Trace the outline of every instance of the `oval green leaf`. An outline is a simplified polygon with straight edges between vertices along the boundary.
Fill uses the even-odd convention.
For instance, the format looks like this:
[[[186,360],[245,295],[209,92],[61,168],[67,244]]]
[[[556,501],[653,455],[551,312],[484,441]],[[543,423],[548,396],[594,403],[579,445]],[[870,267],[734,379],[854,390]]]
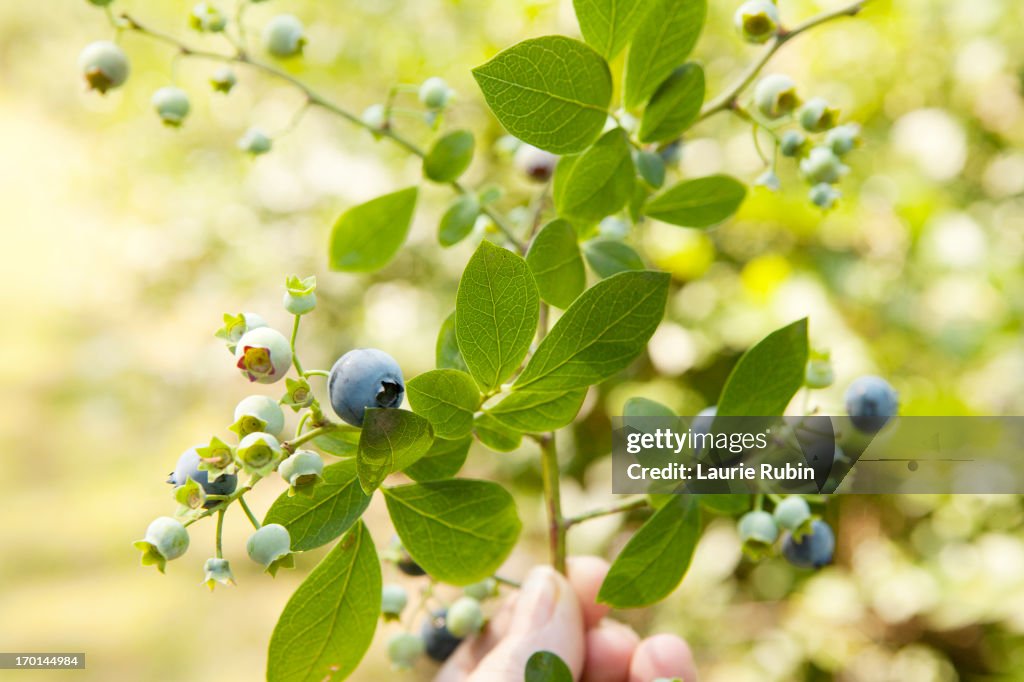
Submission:
[[[706,10],[706,0],[648,0],[651,7],[636,30],[626,64],[624,96],[626,106],[631,109],[642,105],[687,57],[695,45],[704,25]]]
[[[325,679],[344,679],[355,669],[370,645],[380,616],[382,581],[379,561],[372,540],[363,523],[359,522],[312,571],[289,599],[274,629],[269,646],[267,672],[267,682],[319,682]]]
[[[530,656],[527,662],[524,675],[525,682],[573,682],[573,677],[571,671],[565,662],[557,655],[549,651],[538,651]]]
[[[773,332],[747,351],[736,364],[727,379],[717,406],[717,415],[727,416],[773,417],[781,415],[798,390],[802,387],[808,354],[807,322],[806,317]]]
[[[577,240],[577,233],[571,224],[563,220],[556,220],[543,227],[533,241],[525,259],[533,274],[541,299],[558,308],[567,308],[584,290],[586,283],[586,275]]]
[[[602,278],[610,277],[621,272],[643,270],[645,266],[639,254],[633,249],[624,243],[612,240],[595,240],[585,244],[583,248],[586,259],[592,270]]]
[[[433,437],[431,427],[428,421],[415,413],[399,409],[384,409],[374,408],[366,410],[356,459],[359,482],[364,492],[369,495],[378,488],[387,476],[396,471],[401,471],[424,455],[429,450]]]
[[[578,413],[586,395],[586,388],[568,391],[515,391],[487,410],[488,414],[504,426],[523,433],[539,433],[561,428],[572,422]]]
[[[420,459],[405,469],[404,473],[415,481],[420,482],[442,480],[454,477],[461,469],[466,460],[472,441],[472,437],[468,436],[458,440],[446,440],[439,438],[435,439],[429,451]]]
[[[592,46],[608,60],[613,59],[627,44],[651,6],[649,0],[574,0],[573,4],[582,34],[586,42]]]
[[[407,393],[410,404],[414,412],[426,418],[430,423],[436,436],[448,439],[456,439],[469,435],[472,429],[474,412],[480,407],[480,394],[476,384],[470,375],[454,369],[437,369],[422,374],[407,382]]]
[[[513,429],[500,422],[491,415],[485,412],[477,416],[474,422],[474,434],[480,442],[490,449],[499,452],[510,452],[519,448],[522,441],[522,432]]]
[[[448,368],[463,371],[469,371],[462,357],[458,347],[455,328],[455,315],[454,310],[445,320],[440,328],[435,348],[435,361],[438,369]]]
[[[330,239],[329,264],[332,270],[350,272],[368,272],[376,270],[390,262],[406,239],[412,220],[419,189],[413,187],[382,196],[354,207],[345,212],[334,225]]]
[[[555,206],[560,216],[582,222],[595,222],[621,209],[630,198],[635,180],[635,173],[629,144],[625,132],[617,128],[604,134],[593,147],[578,156],[564,157],[558,163],[554,176],[552,194]]]
[[[441,246],[448,247],[458,243],[467,237],[472,231],[480,212],[480,203],[476,196],[471,194],[467,194],[457,197],[443,215],[439,226],[438,239]]]
[[[455,585],[465,585],[489,577],[500,567],[515,545],[521,526],[513,498],[503,487],[493,482],[463,479],[448,480],[399,486],[383,490],[390,515],[401,541],[415,561],[437,580]]]
[[[705,95],[705,79],[703,70],[698,64],[688,63],[674,71],[653,95],[642,116],[638,135],[641,142],[647,143],[669,141],[677,138],[695,122],[699,116]]]
[[[464,130],[458,130],[447,133],[434,143],[424,158],[423,163],[423,171],[426,178],[441,183],[450,183],[458,179],[468,168],[472,160],[475,146],[474,136],[471,132]]]
[[[643,209],[644,215],[664,222],[683,227],[704,228],[715,225],[729,218],[738,210],[746,195],[746,185],[731,177],[724,175],[714,175],[680,182],[649,201]]]
[[[562,36],[547,36],[523,41],[501,52],[491,60],[473,70],[473,74],[492,112],[509,133],[528,143],[556,154],[569,154],[582,151],[596,140],[604,127],[612,94],[612,80],[608,65],[600,55],[584,43]]]
[[[623,415],[625,418],[634,417],[673,417],[677,416],[670,408],[661,403],[642,397],[634,397],[627,400],[623,409]]]

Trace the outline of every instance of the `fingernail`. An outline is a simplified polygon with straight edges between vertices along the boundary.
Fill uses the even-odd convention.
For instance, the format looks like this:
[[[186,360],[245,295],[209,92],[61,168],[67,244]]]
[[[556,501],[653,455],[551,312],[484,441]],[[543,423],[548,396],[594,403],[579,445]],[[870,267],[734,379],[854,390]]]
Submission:
[[[523,633],[534,630],[546,624],[553,616],[558,596],[559,588],[555,572],[549,567],[537,567],[530,574],[517,598],[512,629],[519,633]]]

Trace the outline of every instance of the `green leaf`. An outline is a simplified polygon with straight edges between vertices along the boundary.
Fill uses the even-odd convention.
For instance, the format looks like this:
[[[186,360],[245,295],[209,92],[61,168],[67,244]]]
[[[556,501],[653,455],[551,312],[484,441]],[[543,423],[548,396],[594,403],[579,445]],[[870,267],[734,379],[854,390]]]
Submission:
[[[418,564],[437,580],[455,585],[465,585],[489,577],[500,567],[515,545],[521,526],[512,496],[498,484],[486,481],[455,479],[451,480],[413,484],[383,489],[389,513],[403,545]]]
[[[484,391],[495,389],[516,371],[526,355],[535,334],[539,311],[539,297],[536,284],[526,262],[520,256],[484,240],[480,245],[463,272],[457,295],[455,326],[459,349],[473,377]]]
[[[432,443],[432,434],[429,422],[421,416],[405,410],[372,408],[366,410],[357,455],[357,472],[361,487],[368,495],[378,488],[387,476],[396,471],[401,471],[424,455]]]
[[[531,391],[527,390],[513,392],[487,411],[496,421],[509,428],[523,433],[537,433],[558,429],[572,422],[578,413],[586,395],[586,388],[568,391]]]
[[[433,428],[434,434],[441,438],[456,439],[469,435],[472,429],[474,412],[480,407],[480,394],[476,384],[471,376],[461,371],[450,369],[437,369],[422,374],[407,382],[407,395],[413,411],[427,419]]]
[[[802,387],[808,355],[807,322],[805,318],[773,332],[745,353],[736,364],[725,383],[717,408],[717,416],[744,416],[769,417],[781,415],[798,390]]]
[[[291,550],[296,551],[307,551],[328,543],[347,531],[362,515],[372,499],[363,492],[357,480],[355,460],[347,460],[324,467],[323,480],[314,486],[311,496],[299,495],[289,496],[288,492],[282,493],[267,512],[263,524],[277,523],[288,529],[291,539]]]
[[[530,144],[556,154],[566,154],[582,151],[596,140],[604,127],[612,94],[612,80],[608,65],[600,55],[583,43],[563,36],[547,36],[523,41],[501,52],[491,60],[472,71],[489,107],[509,133]]]
[[[457,180],[468,168],[472,160],[475,146],[474,136],[471,132],[464,130],[456,130],[446,134],[436,141],[423,159],[423,171],[426,178],[441,183],[448,183]]]
[[[725,175],[713,175],[679,183],[649,201],[644,208],[644,214],[652,218],[668,223],[684,227],[703,228],[712,226],[725,220],[736,212],[746,196],[746,187],[736,179]]]
[[[417,187],[413,187],[382,196],[354,207],[343,213],[333,227],[330,244],[329,263],[332,270],[348,272],[369,272],[381,268],[393,258],[405,240],[410,228],[418,194]]]
[[[584,290],[586,283],[586,275],[577,240],[577,233],[571,224],[563,220],[556,220],[543,227],[534,239],[526,256],[526,260],[534,276],[540,296],[545,302],[562,309],[567,308]]]
[[[634,397],[627,400],[623,409],[623,415],[625,418],[634,417],[676,417],[677,415],[668,407],[658,402],[641,397]]]
[[[513,386],[513,390],[550,391],[567,391],[599,383],[623,369],[641,353],[663,317],[670,277],[667,273],[647,271],[621,273],[600,282],[580,296],[558,321],[540,344],[522,373]]]
[[[464,194],[455,199],[442,217],[439,227],[438,239],[440,244],[445,247],[451,246],[465,239],[472,231],[480,212],[480,204],[476,196],[472,194]]]
[[[676,139],[696,121],[700,114],[705,95],[705,79],[703,69],[695,63],[688,63],[677,69],[661,85],[653,95],[641,119],[639,134],[640,141],[646,143],[667,141]]]
[[[640,256],[629,246],[621,242],[610,240],[594,240],[584,244],[583,250],[587,261],[596,274],[603,278],[611,277],[621,272],[643,270],[645,266]]]
[[[751,494],[704,494],[699,496],[700,503],[707,509],[717,514],[729,516],[734,516],[740,514],[749,510],[751,505]]]
[[[560,216],[584,222],[594,222],[621,209],[631,196],[635,177],[635,173],[630,149],[625,132],[618,127],[604,134],[593,147],[577,156],[563,157],[557,165],[553,181],[553,198],[555,206]]]
[[[359,522],[312,571],[289,599],[277,623],[269,644],[267,675],[268,682],[319,682],[325,679],[344,679],[354,670],[370,645],[380,616],[382,582],[379,562],[372,540],[363,523]]]
[[[644,103],[679,64],[683,63],[694,47],[703,27],[706,13],[706,0],[649,0],[650,8],[634,34],[626,65],[624,93],[626,107],[633,109]]]
[[[565,662],[557,655],[549,651],[538,651],[530,656],[527,662],[524,676],[525,682],[573,682],[573,677],[571,671]]]
[[[651,187],[656,189],[662,187],[664,183],[666,175],[666,169],[664,161],[659,153],[648,151],[642,151],[637,153],[636,162],[637,170],[641,178]],[[632,192],[630,199],[633,199]]]
[[[468,369],[462,357],[458,347],[455,328],[455,314],[453,311],[444,321],[439,332],[435,350],[436,367],[440,369],[448,368],[468,372]]]
[[[461,469],[467,457],[472,441],[472,437],[468,436],[458,440],[435,439],[429,451],[420,459],[405,469],[404,473],[417,482],[441,480],[454,477]]]
[[[700,532],[700,519],[699,506],[691,496],[678,495],[656,511],[632,537],[614,561],[598,593],[597,601],[618,608],[632,608],[648,606],[666,597],[678,586],[688,569]]]
[[[335,430],[316,437],[312,442],[315,447],[328,454],[339,457],[354,457],[358,449],[358,443],[360,435],[359,431]]]
[[[520,447],[522,439],[522,433],[505,425],[486,412],[477,416],[474,422],[474,433],[481,443],[493,450],[499,452],[511,452]]]
[[[627,44],[652,4],[647,0],[573,0],[574,8],[584,39],[608,60],[613,59]]]

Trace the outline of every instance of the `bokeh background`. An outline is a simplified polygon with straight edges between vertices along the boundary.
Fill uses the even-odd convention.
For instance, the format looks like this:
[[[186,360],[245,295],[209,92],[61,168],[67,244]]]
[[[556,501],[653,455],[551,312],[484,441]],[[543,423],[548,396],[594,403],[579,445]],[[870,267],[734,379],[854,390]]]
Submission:
[[[302,327],[302,353],[307,367],[325,367],[351,346],[373,345],[397,356],[409,377],[432,367],[436,330],[454,305],[455,285],[473,243],[442,251],[433,235],[449,194],[426,185],[409,245],[387,269],[364,278],[327,272],[325,247],[332,221],[351,204],[417,181],[420,167],[387,144],[315,110],[259,160],[238,154],[233,141],[251,124],[282,131],[301,102],[295,90],[242,69],[240,86],[228,97],[209,92],[210,62],[175,59],[168,48],[131,34],[121,40],[134,65],[129,84],[104,98],[85,92],[75,64],[81,46],[113,35],[102,13],[82,0],[0,3],[0,225],[4,245],[0,279],[0,512],[0,651],[87,651],[88,671],[33,674],[35,679],[254,680],[262,678],[266,643],[283,604],[320,555],[299,557],[299,570],[265,578],[244,557],[245,520],[228,516],[226,549],[240,586],[210,593],[200,584],[202,563],[212,552],[212,527],[194,526],[192,550],[163,576],[142,567],[132,546],[151,518],[174,510],[164,479],[182,449],[225,431],[236,401],[250,393],[214,333],[224,312],[257,311],[278,327],[289,323],[280,301],[287,274],[318,275],[321,306]],[[712,402],[737,355],[774,327],[809,314],[813,345],[831,350],[838,384],[812,398],[826,413],[840,411],[843,387],[860,372],[878,372],[900,389],[903,414],[1020,414],[1024,408],[1024,269],[1024,39],[1024,5],[1014,0],[874,0],[860,18],[832,23],[787,46],[768,67],[794,75],[804,95],[826,95],[866,129],[838,210],[825,215],[808,205],[805,186],[787,166],[779,195],[756,188],[737,219],[706,233],[649,223],[636,245],[677,279],[667,318],[636,368],[592,394],[563,444],[567,509],[576,512],[609,499],[608,467],[600,435],[628,397],[644,394],[690,414]],[[1024,536],[1017,496],[959,497],[846,497],[828,506],[840,538],[837,565],[809,576],[773,559],[756,566],[744,560],[731,522],[712,522],[683,586],[660,609],[622,615],[642,632],[672,630],[691,639],[705,681],[790,680],[1024,680]],[[468,178],[507,185],[504,209],[526,203],[531,188],[486,149],[502,133],[483,107],[468,70],[515,40],[555,32],[578,35],[569,0],[277,1],[254,6],[247,18],[252,35],[275,12],[296,12],[310,29],[306,58],[286,67],[355,112],[383,99],[389,86],[441,74],[460,94],[447,122],[477,130],[482,149]],[[499,478],[514,488],[527,529],[505,573],[516,578],[544,555],[535,451],[505,455],[473,450],[466,471]],[[762,171],[746,125],[721,115],[695,128],[679,165],[684,176],[723,171],[751,181]],[[732,2],[714,2],[698,51],[714,93],[755,55],[731,30]],[[119,0],[114,7],[212,50],[225,45],[187,30],[188,1]],[[182,130],[164,129],[149,108],[149,96],[173,78],[192,94],[193,114]],[[572,530],[571,551],[609,554],[621,546],[631,525],[611,518]],[[791,24],[835,3],[781,0],[782,17]],[[380,636],[354,679],[388,674]],[[392,533],[377,503],[367,516],[379,546]],[[282,489],[267,481],[250,496],[260,514]],[[412,117],[399,124],[413,137],[426,140],[429,130]]]

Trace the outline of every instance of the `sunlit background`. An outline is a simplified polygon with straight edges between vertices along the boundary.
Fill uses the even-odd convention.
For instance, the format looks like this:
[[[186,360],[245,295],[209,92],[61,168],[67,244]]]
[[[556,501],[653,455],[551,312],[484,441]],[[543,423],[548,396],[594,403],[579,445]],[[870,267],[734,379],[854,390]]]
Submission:
[[[172,49],[135,35],[121,37],[134,69],[127,86],[104,97],[86,92],[75,64],[81,47],[114,34],[101,11],[81,0],[0,3],[0,224],[2,232],[0,367],[0,651],[86,651],[88,680],[257,680],[263,676],[266,644],[283,603],[323,553],[313,552],[272,581],[244,556],[245,519],[228,515],[226,548],[240,585],[210,593],[201,585],[203,560],[212,554],[212,523],[192,527],[192,549],[163,575],[141,566],[132,545],[152,518],[175,509],[164,479],[182,450],[226,431],[236,401],[252,392],[213,333],[225,312],[256,311],[281,328],[290,322],[280,303],[287,274],[318,275],[320,307],[303,326],[300,345],[306,367],[326,367],[346,349],[369,344],[398,358],[408,378],[432,367],[437,327],[453,307],[458,276],[479,235],[448,251],[436,245],[436,225],[450,194],[425,185],[413,232],[403,254],[378,274],[360,277],[328,272],[325,247],[332,222],[347,206],[419,181],[419,165],[391,146],[320,111],[312,111],[265,156],[253,161],[233,143],[253,123],[273,133],[286,129],[302,99],[295,90],[240,68],[240,85],[228,97],[209,91],[210,62],[174,58]],[[804,95],[825,95],[866,129],[837,211],[824,215],[808,204],[804,182],[784,163],[782,193],[755,188],[737,219],[707,233],[648,223],[635,243],[653,263],[675,274],[677,286],[647,359],[591,396],[563,444],[567,507],[576,512],[609,499],[609,464],[600,434],[628,397],[644,394],[687,414],[712,403],[737,355],[776,326],[809,314],[813,346],[831,351],[838,383],[811,399],[827,413],[841,410],[843,388],[861,372],[882,373],[900,390],[903,414],[1021,414],[1024,410],[1024,200],[1024,5],[1014,0],[875,0],[859,18],[833,23],[787,46],[767,68],[792,74]],[[659,609],[622,615],[643,632],[674,630],[692,641],[704,680],[1024,680],[1024,538],[1020,500],[1012,496],[898,498],[850,497],[831,503],[828,515],[840,532],[837,565],[808,576],[775,559],[756,566],[743,559],[732,523],[712,522],[684,585]],[[508,187],[503,209],[526,204],[531,188],[488,148],[502,133],[483,106],[468,69],[521,38],[556,32],[578,35],[569,0],[274,1],[254,6],[246,21],[253,36],[273,13],[294,12],[309,26],[306,57],[285,67],[355,113],[384,98],[389,87],[441,74],[459,93],[447,123],[477,130],[480,153],[467,178]],[[535,451],[505,455],[473,450],[466,471],[513,485],[526,526],[525,541],[504,571],[515,578],[544,557]],[[763,169],[744,123],[723,115],[696,127],[679,164],[687,177],[722,171],[751,182]],[[716,1],[697,51],[715,93],[755,56],[729,25],[733,3]],[[187,29],[188,2],[119,0],[114,9],[213,50],[228,46]],[[163,128],[149,107],[152,91],[173,81],[192,94],[193,113],[182,130]],[[612,518],[573,530],[572,551],[609,554],[622,546],[628,529]],[[383,627],[355,679],[386,675]],[[835,4],[780,0],[789,24]],[[367,516],[378,547],[392,534],[380,504]],[[270,480],[250,495],[259,514],[282,487]],[[411,116],[398,124],[415,139],[428,140],[430,129]],[[68,674],[37,672],[33,679],[64,679]]]

